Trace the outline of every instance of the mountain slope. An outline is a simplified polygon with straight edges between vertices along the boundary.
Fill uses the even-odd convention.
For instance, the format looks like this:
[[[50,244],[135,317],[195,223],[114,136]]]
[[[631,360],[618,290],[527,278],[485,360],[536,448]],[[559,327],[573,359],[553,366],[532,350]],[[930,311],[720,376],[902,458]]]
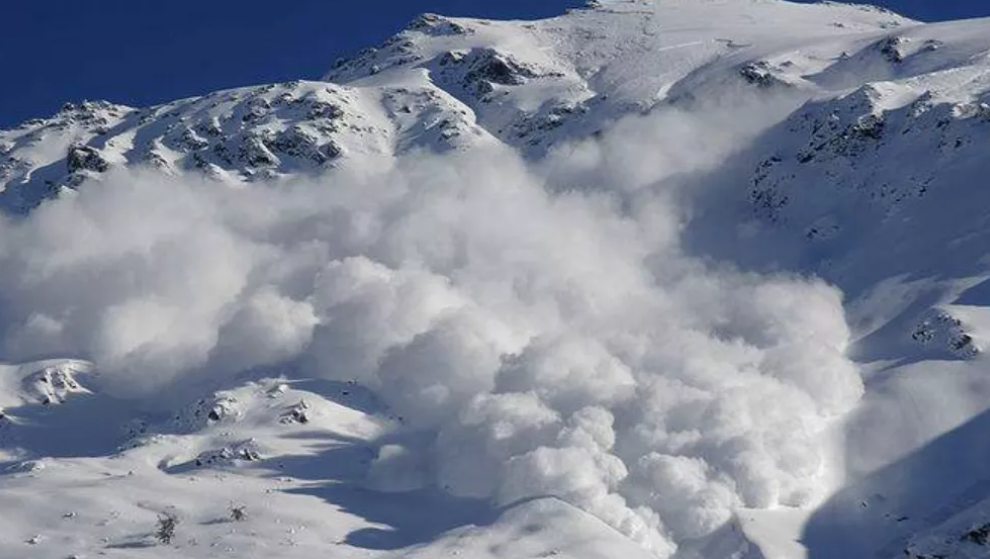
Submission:
[[[618,2],[540,22],[496,22],[425,15],[382,46],[340,63],[324,79],[346,87],[312,82],[296,82],[225,91],[141,110],[101,102],[69,104],[53,118],[30,121],[0,135],[0,204],[9,210],[22,211],[113,166],[149,165],[170,173],[199,171],[217,179],[241,182],[317,171],[345,155],[390,155],[418,148],[443,150],[474,145],[493,136],[512,146],[539,154],[563,138],[587,136],[618,118],[703,87],[703,82],[742,78],[761,83],[762,67],[747,64],[810,42],[823,44],[782,69],[780,80],[802,82],[799,72],[822,72],[842,49],[914,22],[877,9],[835,5],[811,6],[732,0],[728,2],[707,2],[694,10],[670,1],[655,3]]]
[[[24,510],[18,518],[0,512],[0,555],[29,557],[270,555],[548,557],[965,557],[986,555],[983,421],[990,389],[983,350],[990,341],[983,150],[990,140],[990,19],[925,25],[873,7],[760,0],[615,0],[542,21],[506,22],[424,15],[384,44],[337,63],[322,80],[239,88],[143,109],[86,101],[0,135],[0,250],[1,358],[23,364],[0,367],[0,511]],[[174,509],[181,518],[179,541],[155,546],[155,517]],[[244,505],[247,521],[229,518]]]

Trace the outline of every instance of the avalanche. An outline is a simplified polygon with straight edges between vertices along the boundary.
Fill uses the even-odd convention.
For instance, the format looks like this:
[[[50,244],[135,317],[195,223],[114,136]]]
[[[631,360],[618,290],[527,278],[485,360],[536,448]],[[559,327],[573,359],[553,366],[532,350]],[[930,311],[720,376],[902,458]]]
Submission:
[[[969,556],[980,548],[987,507],[982,429],[990,387],[982,352],[989,331],[982,150],[990,131],[990,35],[987,20],[924,25],[873,7],[760,0],[609,1],[540,22],[502,22],[424,15],[384,44],[337,64],[322,80],[241,88],[139,110],[103,102],[68,104],[58,115],[0,133],[0,367],[0,555],[18,557],[161,556],[387,556],[762,557]],[[177,540],[157,546],[152,531],[161,514],[178,515]]]

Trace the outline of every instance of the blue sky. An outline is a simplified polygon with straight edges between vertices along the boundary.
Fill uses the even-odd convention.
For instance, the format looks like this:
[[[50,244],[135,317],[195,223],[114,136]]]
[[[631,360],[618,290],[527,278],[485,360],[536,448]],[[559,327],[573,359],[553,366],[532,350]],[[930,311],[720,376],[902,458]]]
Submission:
[[[52,115],[65,101],[102,98],[133,105],[145,105],[230,87],[320,76],[337,58],[377,43],[398,30],[418,13],[427,12],[502,18],[539,18],[561,13],[565,8],[583,5],[583,0],[284,0],[277,2],[254,0],[171,0],[164,2],[133,0],[14,0],[3,3],[0,31],[0,127],[6,127],[31,117]],[[880,0],[882,4],[918,19],[933,20],[990,15],[989,0]]]

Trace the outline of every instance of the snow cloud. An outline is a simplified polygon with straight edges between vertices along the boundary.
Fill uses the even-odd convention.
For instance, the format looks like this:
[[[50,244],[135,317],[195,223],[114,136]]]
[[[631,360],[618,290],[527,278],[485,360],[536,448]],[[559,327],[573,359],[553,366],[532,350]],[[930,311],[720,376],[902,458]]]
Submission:
[[[679,545],[712,533],[739,507],[801,506],[817,498],[827,471],[822,432],[831,418],[849,409],[863,393],[859,376],[843,354],[849,335],[838,290],[812,278],[750,275],[685,254],[678,237],[687,213],[669,179],[706,170],[723,159],[745,134],[722,130],[725,120],[673,112],[624,123],[604,139],[562,148],[545,163],[529,164],[507,151],[489,148],[467,153],[402,157],[375,170],[342,169],[317,180],[244,188],[138,172],[118,173],[38,208],[26,218],[0,220],[0,357],[13,361],[49,356],[84,356],[99,365],[104,389],[135,399],[210,377],[220,379],[250,368],[293,361],[306,375],[361,382],[372,389],[430,443],[413,448],[389,444],[373,465],[371,478],[404,490],[425,480],[452,493],[506,504],[534,496],[556,495],[596,515],[666,557]]]

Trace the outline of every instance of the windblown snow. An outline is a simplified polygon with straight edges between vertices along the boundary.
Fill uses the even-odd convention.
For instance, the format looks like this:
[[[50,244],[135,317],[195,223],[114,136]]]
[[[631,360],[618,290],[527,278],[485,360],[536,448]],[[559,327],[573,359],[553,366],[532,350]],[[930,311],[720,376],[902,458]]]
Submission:
[[[990,37],[987,21],[924,25],[876,8],[838,4],[802,5],[776,0],[609,1],[542,22],[499,22],[425,15],[380,47],[337,64],[324,80],[229,90],[145,110],[88,101],[0,135],[0,355],[0,458],[0,557],[182,556],[389,557],[854,557],[973,553],[990,540],[978,535],[988,490],[967,427],[982,418],[990,388],[981,350],[987,337],[984,177]],[[154,541],[155,515],[172,511],[181,520],[176,541]],[[962,469],[926,458],[936,446],[967,463]],[[964,536],[941,552],[942,533]]]

